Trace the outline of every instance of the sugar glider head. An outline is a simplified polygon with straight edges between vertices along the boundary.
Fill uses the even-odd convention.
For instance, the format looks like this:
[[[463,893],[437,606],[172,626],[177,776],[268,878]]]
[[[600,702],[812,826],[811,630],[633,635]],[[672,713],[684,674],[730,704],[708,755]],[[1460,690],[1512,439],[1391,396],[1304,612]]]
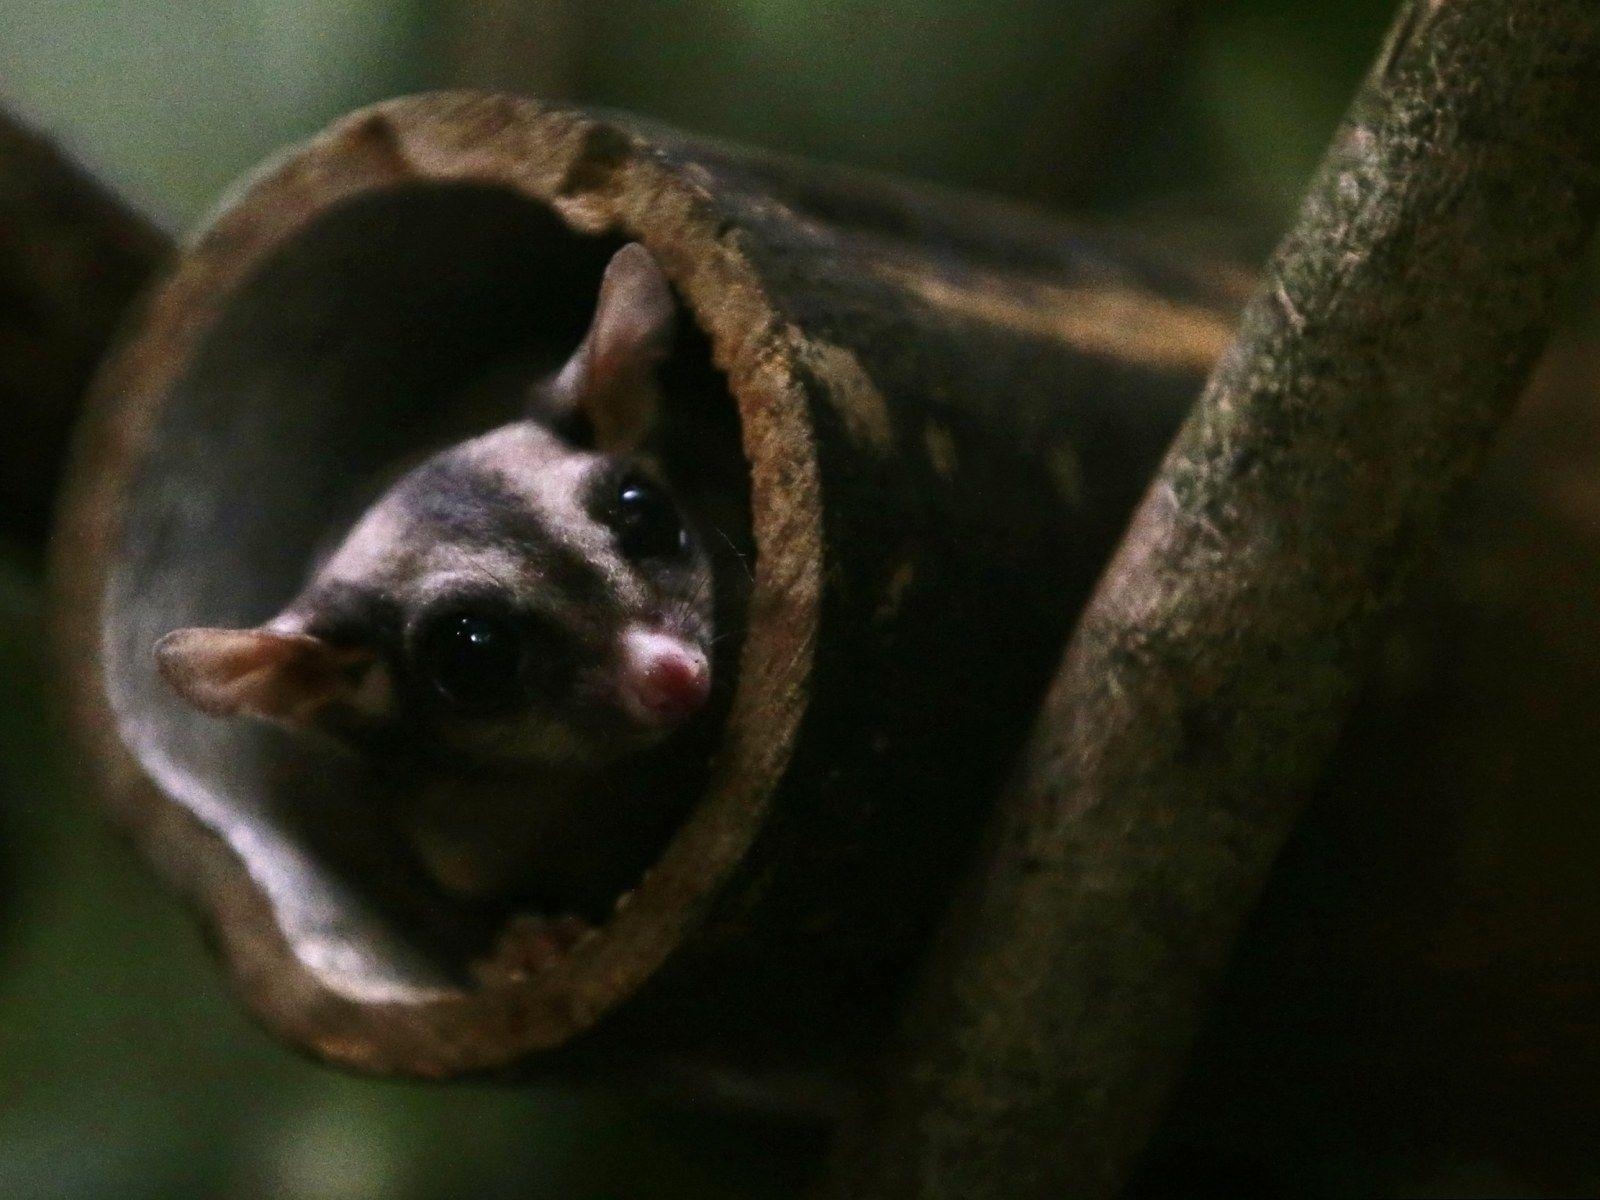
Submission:
[[[590,329],[563,369],[537,392],[536,415],[445,450],[404,475],[363,515],[298,596],[270,621],[251,629],[188,628],[170,633],[155,646],[159,673],[190,703],[209,714],[246,716],[332,733],[356,744],[480,767],[531,764],[575,768],[604,763],[659,742],[701,710],[709,694],[713,588],[709,556],[644,447],[659,411],[654,372],[671,348],[676,311],[670,287],[648,250],[630,243],[607,266]]]

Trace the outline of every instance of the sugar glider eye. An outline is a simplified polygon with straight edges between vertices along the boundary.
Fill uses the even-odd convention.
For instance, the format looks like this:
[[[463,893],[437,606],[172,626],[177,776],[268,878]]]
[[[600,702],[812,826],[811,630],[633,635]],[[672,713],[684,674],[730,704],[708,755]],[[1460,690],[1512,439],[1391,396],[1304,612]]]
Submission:
[[[678,556],[689,547],[689,535],[675,505],[664,489],[640,473],[631,471],[620,479],[615,500],[616,526],[620,549],[627,557],[634,560],[663,559]]]
[[[519,629],[503,616],[459,610],[429,620],[419,633],[415,658],[420,673],[429,686],[450,705],[468,712],[483,713],[512,707],[520,697],[524,658],[524,642]]]

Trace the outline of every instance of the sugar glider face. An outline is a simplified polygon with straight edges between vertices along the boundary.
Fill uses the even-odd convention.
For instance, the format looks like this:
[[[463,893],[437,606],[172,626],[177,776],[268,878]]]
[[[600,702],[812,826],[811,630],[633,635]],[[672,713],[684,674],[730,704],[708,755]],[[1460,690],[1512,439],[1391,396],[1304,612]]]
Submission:
[[[701,541],[648,456],[641,453],[659,405],[652,373],[670,347],[675,303],[659,268],[644,248],[630,244],[608,266],[591,328],[573,357],[539,396],[540,418],[517,422],[446,450],[404,475],[358,522],[297,598],[265,625],[249,630],[187,629],[171,633],[156,646],[158,669],[175,690],[203,711],[322,729],[356,742],[476,765],[594,766],[657,742],[701,710],[709,694],[713,604],[711,564]],[[593,434],[581,444],[555,431],[577,420]]]

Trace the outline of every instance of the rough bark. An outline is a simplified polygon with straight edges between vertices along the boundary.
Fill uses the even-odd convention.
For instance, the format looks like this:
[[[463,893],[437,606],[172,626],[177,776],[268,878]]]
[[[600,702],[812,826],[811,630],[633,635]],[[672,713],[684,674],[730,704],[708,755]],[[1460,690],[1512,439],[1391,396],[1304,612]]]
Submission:
[[[1101,1196],[1113,1194],[1162,1111],[1227,950],[1331,748],[1408,563],[1510,407],[1551,322],[1555,299],[1592,230],[1600,175],[1600,18],[1581,0],[1425,2],[1408,4],[1194,415],[1185,426],[1082,620],[990,837],[930,957],[884,1092],[842,1141],[831,1194],[881,1198]]]
[[[42,545],[69,435],[86,385],[134,294],[148,280],[171,247],[164,235],[78,168],[44,138],[0,110],[0,438],[8,448],[0,458],[0,532],[37,551]]]
[[[1599,739],[1595,738],[1600,656],[1600,347],[1567,334],[1557,339],[1475,480],[1449,511],[1394,621],[1386,621],[1372,676],[1234,951],[1174,1105],[1128,1188],[1131,1196],[1600,1195],[1600,1168],[1590,1131],[1600,1126],[1600,872]]]

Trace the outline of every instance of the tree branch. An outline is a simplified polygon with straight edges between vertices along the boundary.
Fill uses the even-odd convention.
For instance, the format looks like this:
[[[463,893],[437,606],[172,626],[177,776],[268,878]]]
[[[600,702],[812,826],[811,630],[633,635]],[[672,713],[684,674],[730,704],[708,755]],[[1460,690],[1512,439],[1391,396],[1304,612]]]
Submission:
[[[1070,210],[1091,207],[1104,198],[1105,182],[1119,161],[1126,161],[1125,145],[1171,107],[1174,82],[1193,51],[1200,6],[1199,0],[1123,0],[1108,5],[1083,40],[1095,47],[1077,71],[1070,73],[1055,96],[1054,119],[1040,123],[1028,147],[1019,189],[1029,197]]]
[[[1087,1197],[1113,1194],[1161,1114],[1226,953],[1332,744],[1406,565],[1510,408],[1551,323],[1554,303],[1593,227],[1600,182],[1600,17],[1586,0],[1418,0],[1408,3],[1221,364],[1150,491],[1081,623],[992,834],[931,955],[884,1092],[842,1138],[829,1194],[854,1197]]]
[[[35,549],[42,544],[68,438],[83,392],[128,304],[169,250],[166,237],[69,161],[47,141],[0,110],[0,436],[10,449],[0,457],[0,531]]]

